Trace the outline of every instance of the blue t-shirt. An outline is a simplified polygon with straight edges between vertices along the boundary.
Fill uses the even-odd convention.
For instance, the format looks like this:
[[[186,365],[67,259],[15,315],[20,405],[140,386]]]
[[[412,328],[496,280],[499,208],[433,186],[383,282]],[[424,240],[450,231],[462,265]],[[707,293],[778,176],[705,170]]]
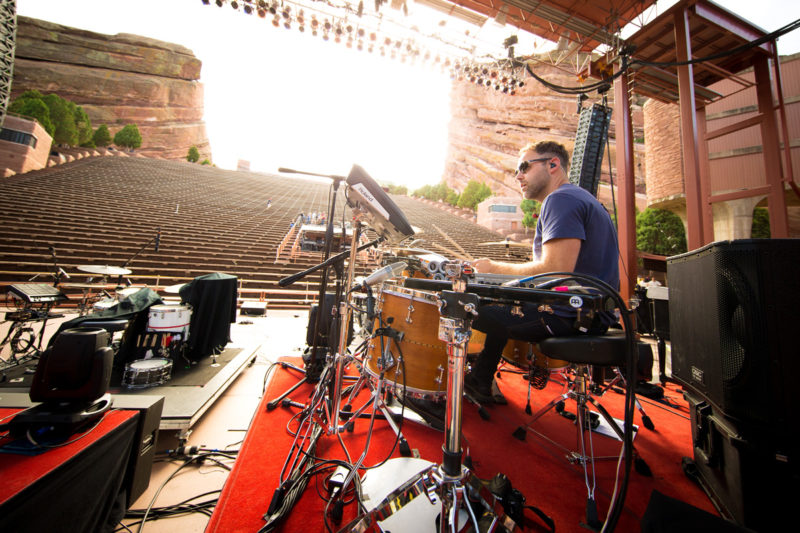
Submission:
[[[599,201],[587,191],[575,185],[568,183],[561,186],[546,197],[542,205],[536,228],[534,243],[534,260],[540,260],[542,253],[542,244],[557,238],[576,238],[582,241],[574,271],[601,279],[618,290],[619,286],[618,247],[616,230],[609,214]]]

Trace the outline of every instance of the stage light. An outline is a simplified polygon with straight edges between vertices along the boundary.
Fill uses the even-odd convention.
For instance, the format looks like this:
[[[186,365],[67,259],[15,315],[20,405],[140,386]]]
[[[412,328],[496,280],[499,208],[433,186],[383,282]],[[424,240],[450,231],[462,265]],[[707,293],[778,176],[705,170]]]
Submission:
[[[365,34],[365,30],[363,28],[359,28],[357,32],[357,34],[359,38],[363,38]]]
[[[372,41],[376,41],[377,37],[377,34],[375,32],[371,32],[370,35],[370,40]]]
[[[304,11],[301,9],[298,14],[296,18],[297,23],[301,25],[305,24],[304,23]]]
[[[222,7],[224,5],[224,1],[222,0],[216,0],[216,4],[218,7]]]
[[[273,15],[277,13],[279,6],[277,2],[273,2],[270,6],[269,10],[272,15],[273,13]]]
[[[233,0],[230,5],[234,10],[238,10],[238,2],[235,0]]]
[[[244,12],[249,15],[253,14],[252,13],[253,8],[249,4],[245,4],[243,8]]]
[[[278,27],[280,26],[280,19],[278,15],[277,14],[273,17],[272,22],[273,26]]]
[[[290,16],[290,8],[291,7],[287,6],[283,9],[282,14],[282,15],[284,19],[288,19]]]
[[[330,31],[332,27],[332,25],[330,21],[326,19],[324,23],[324,27],[325,31]]]
[[[260,7],[257,11],[258,16],[261,18],[265,18],[266,14],[266,10],[261,8]]]
[[[205,5],[209,5],[210,1],[211,0],[202,0],[202,3]]]

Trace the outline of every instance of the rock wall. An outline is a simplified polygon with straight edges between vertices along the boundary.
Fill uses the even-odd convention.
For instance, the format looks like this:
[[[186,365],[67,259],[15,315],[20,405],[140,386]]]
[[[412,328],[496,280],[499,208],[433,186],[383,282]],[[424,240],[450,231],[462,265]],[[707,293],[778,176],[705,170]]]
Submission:
[[[519,196],[519,189],[514,179],[514,171],[519,149],[529,142],[540,140],[554,140],[563,143],[571,153],[578,124],[577,97],[555,93],[529,76],[524,86],[513,96],[465,81],[454,81],[451,93],[451,107],[452,119],[450,124],[448,153],[443,179],[451,187],[461,192],[470,179],[485,183],[499,196]],[[560,67],[537,62],[533,67],[537,75],[555,84],[572,87],[577,85],[577,78]],[[644,145],[635,143],[635,163],[637,192],[644,192]],[[641,105],[633,107],[634,138],[643,138]],[[613,119],[609,129],[612,165],[615,159]],[[603,160],[602,181],[609,182],[607,152]],[[600,101],[595,91],[583,105],[587,106]],[[613,107],[613,91],[608,91],[609,105]]]
[[[83,107],[95,127],[106,123],[113,135],[126,124],[135,123],[143,137],[142,147],[136,151],[143,155],[168,159],[184,159],[191,145],[197,146],[203,160],[212,156],[203,118],[203,86],[199,82],[201,63],[190,50],[182,46],[130,34],[104,35],[26,17],[18,16],[12,99],[28,89],[35,89],[45,94],[54,93]]]

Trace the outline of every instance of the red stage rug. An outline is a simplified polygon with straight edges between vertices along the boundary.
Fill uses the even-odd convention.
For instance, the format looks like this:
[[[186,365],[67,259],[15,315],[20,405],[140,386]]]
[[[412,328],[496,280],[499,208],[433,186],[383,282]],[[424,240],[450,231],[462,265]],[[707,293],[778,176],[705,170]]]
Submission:
[[[475,475],[487,480],[502,471],[524,495],[528,504],[537,507],[553,518],[558,532],[584,532],[587,491],[582,468],[567,461],[564,452],[528,431],[525,442],[514,438],[511,433],[530,418],[525,412],[527,384],[518,374],[504,373],[499,383],[510,404],[488,408],[491,420],[483,420],[472,405],[465,402],[463,408],[463,431],[465,454],[471,455]],[[278,369],[256,413],[206,532],[253,532],[264,526],[262,516],[266,513],[292,442],[285,426],[300,409],[279,407],[271,412],[266,411],[266,404],[298,380],[296,372]],[[644,408],[656,427],[654,431],[646,430],[637,411],[634,422],[640,428],[633,444],[654,475],[648,478],[632,470],[624,508],[616,531],[640,531],[639,523],[654,489],[715,514],[714,508],[704,492],[685,477],[681,467],[681,457],[692,455],[690,423],[686,403],[675,387],[670,384],[665,394],[679,409],[645,403]],[[304,493],[280,528],[281,532],[324,531],[323,512],[325,508],[323,478],[310,481]],[[412,449],[418,450],[421,458],[440,463],[444,434],[407,420],[402,430]],[[571,450],[576,448],[577,432],[574,423],[551,411],[535,423],[534,428]],[[376,418],[371,445],[364,465],[371,466],[385,459],[395,441],[395,435],[386,422]],[[602,520],[607,513],[617,464],[616,459],[597,462],[597,486],[595,494]],[[359,420],[353,433],[341,433],[354,461],[363,452],[369,420]],[[326,459],[345,457],[335,435],[322,435],[316,455]],[[546,389],[532,392],[532,408],[534,413],[561,392],[561,385],[551,382]],[[618,454],[619,442],[601,435],[593,434],[595,457]],[[622,418],[623,395],[610,391],[600,400],[615,418]],[[342,526],[358,515],[357,504],[345,506]],[[304,401],[313,389],[308,384],[291,395],[294,400]],[[574,410],[574,402],[567,401],[567,410]],[[363,402],[367,395],[363,392],[359,399]],[[527,531],[547,529],[542,526]],[[401,456],[396,449],[392,457]]]

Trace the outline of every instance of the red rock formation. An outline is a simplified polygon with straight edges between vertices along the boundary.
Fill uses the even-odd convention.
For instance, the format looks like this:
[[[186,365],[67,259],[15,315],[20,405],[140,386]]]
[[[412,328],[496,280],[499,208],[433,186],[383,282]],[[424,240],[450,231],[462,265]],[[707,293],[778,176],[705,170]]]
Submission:
[[[142,134],[143,144],[137,152],[143,155],[168,159],[185,159],[189,146],[196,145],[203,159],[212,157],[203,119],[203,86],[199,82],[201,63],[190,50],[180,45],[128,34],[105,35],[20,16],[18,20],[12,99],[29,88],[45,93],[54,93],[83,107],[95,127],[106,123],[113,135],[126,124],[135,123]]]
[[[488,184],[498,196],[519,195],[519,189],[514,179],[513,170],[520,148],[531,141],[550,139],[561,142],[571,151],[573,147],[578,121],[576,96],[558,94],[531,78],[527,77],[524,86],[513,96],[465,81],[454,81],[451,96],[452,119],[450,126],[449,147],[444,178],[449,187],[462,191],[470,179]],[[577,85],[577,76],[566,72],[564,67],[556,67],[546,63],[532,63],[536,74],[554,84],[573,87]],[[635,164],[637,191],[644,192],[644,149],[642,144],[635,144]],[[633,106],[634,137],[642,137],[642,114],[640,106]],[[612,166],[615,158],[613,119],[608,133],[611,139]],[[601,181],[608,182],[608,157],[604,157]],[[584,106],[592,105],[598,99],[594,92]],[[608,91],[609,105],[613,108],[613,91]]]

